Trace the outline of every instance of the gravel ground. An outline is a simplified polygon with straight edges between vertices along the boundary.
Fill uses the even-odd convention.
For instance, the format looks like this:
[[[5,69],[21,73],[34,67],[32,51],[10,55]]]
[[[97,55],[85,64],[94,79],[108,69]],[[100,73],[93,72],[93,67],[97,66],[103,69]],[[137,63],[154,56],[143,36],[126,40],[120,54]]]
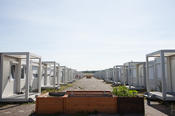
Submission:
[[[9,104],[11,105],[6,105],[2,107],[0,107],[0,116],[27,116],[30,115],[33,111],[34,113],[35,105],[36,104]]]
[[[81,79],[77,81],[72,85],[74,86],[63,91],[70,91],[72,90],[77,91],[75,90],[80,91],[112,91],[112,88],[110,84],[106,84],[103,80],[101,80],[94,78],[88,79],[85,78]]]
[[[99,80],[94,78],[88,79],[84,78],[75,82],[72,87],[68,88],[65,90],[63,91],[73,90],[77,90],[82,91],[86,90],[93,91],[112,91],[112,88],[110,84],[106,84],[103,80]],[[0,107],[0,116],[27,116],[31,114],[34,110],[35,108],[35,104],[13,104],[9,105],[6,105],[2,107]],[[170,112],[169,108],[164,105],[161,105],[156,102],[153,102],[151,106],[148,106],[145,100],[145,116],[168,116],[168,112],[169,114]],[[89,115],[92,116],[120,116],[118,115],[100,114],[96,114],[98,115]],[[134,114],[132,115],[121,115],[124,116],[139,116]],[[61,116],[67,116],[65,115],[58,115]]]

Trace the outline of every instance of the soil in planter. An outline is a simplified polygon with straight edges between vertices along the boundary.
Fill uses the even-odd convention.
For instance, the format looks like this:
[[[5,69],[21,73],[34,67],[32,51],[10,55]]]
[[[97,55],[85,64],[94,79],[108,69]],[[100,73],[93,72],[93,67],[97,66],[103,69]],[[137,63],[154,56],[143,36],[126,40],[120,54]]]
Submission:
[[[118,97],[117,100],[118,108],[118,112],[121,113],[139,113],[143,114],[145,113],[144,106],[144,98],[142,97]]]

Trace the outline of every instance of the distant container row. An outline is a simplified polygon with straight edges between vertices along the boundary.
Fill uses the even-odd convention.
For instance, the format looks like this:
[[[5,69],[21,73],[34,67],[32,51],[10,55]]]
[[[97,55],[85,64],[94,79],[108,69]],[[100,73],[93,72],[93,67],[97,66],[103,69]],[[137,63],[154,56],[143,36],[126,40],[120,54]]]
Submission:
[[[61,84],[65,84],[70,83],[74,81],[83,77],[83,74],[79,72],[74,69],[69,68],[65,66],[60,66],[57,62],[53,61],[42,61],[40,56],[27,52],[3,52],[5,53],[0,53],[0,102],[20,102],[29,101],[35,99],[35,96],[40,94],[41,92],[41,88],[59,88]]]
[[[117,65],[112,68],[96,72],[95,77],[103,79],[107,82],[114,82],[114,84],[119,85],[124,85],[128,87],[129,89],[142,90],[146,90],[147,92],[146,97],[150,99],[159,99],[165,101],[175,101],[175,50],[160,50],[146,55],[146,61],[144,62],[129,62],[125,63],[122,65]]]

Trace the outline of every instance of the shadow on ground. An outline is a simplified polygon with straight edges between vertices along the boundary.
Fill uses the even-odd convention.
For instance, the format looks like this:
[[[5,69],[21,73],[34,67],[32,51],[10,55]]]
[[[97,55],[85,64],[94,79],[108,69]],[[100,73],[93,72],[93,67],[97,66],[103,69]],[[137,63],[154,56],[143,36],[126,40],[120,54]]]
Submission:
[[[142,114],[109,114],[95,113],[90,113],[82,112],[74,114],[57,114],[59,113],[55,114],[37,114],[34,112],[29,115],[30,116],[145,116]]]
[[[20,106],[22,104],[13,104],[11,105],[7,104],[9,105],[4,104],[4,106],[3,104],[1,108],[0,106],[0,110],[5,110],[16,107]]]
[[[170,115],[170,105],[166,104],[152,104],[149,106],[165,114]]]

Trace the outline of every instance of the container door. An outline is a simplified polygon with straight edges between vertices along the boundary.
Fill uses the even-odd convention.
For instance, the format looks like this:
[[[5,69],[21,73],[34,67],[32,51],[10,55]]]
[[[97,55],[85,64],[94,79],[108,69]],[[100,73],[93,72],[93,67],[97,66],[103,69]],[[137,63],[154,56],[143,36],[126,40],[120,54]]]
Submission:
[[[11,73],[10,74],[11,80],[12,78],[14,80],[14,84],[13,89],[14,93],[17,93],[17,86],[18,82],[17,75],[18,67],[17,63],[11,63],[10,68]]]

